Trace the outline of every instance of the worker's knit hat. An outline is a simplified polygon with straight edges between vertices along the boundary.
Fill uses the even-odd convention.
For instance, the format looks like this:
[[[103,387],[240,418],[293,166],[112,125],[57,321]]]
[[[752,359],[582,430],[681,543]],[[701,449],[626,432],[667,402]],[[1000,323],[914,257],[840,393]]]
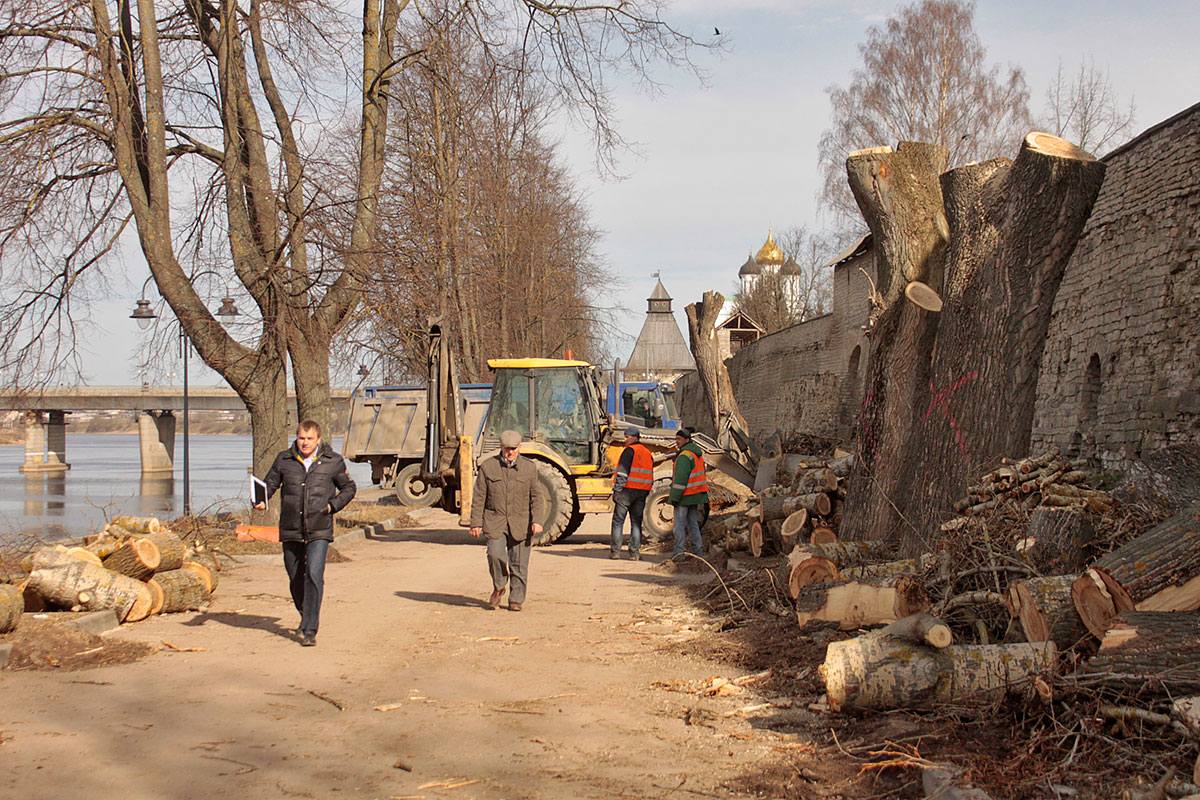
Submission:
[[[640,430],[635,426],[630,426],[624,430],[624,435],[628,437],[635,437],[640,438]]]
[[[688,426],[679,428],[676,433],[676,436],[690,441],[695,431],[693,427]]]

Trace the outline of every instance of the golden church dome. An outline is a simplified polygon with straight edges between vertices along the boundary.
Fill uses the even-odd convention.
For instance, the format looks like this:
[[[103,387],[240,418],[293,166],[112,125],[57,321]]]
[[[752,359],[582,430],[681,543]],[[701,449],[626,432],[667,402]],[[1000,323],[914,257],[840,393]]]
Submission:
[[[764,266],[778,266],[783,264],[785,260],[784,254],[774,241],[771,230],[769,229],[768,237],[765,243],[755,256],[754,260],[757,265]]]

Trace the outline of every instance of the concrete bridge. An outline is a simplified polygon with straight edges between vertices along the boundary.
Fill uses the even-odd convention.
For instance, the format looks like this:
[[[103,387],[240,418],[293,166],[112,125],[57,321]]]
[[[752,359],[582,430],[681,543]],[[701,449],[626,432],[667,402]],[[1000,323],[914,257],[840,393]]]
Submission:
[[[60,472],[71,468],[66,456],[66,413],[81,411],[130,411],[137,414],[142,471],[143,475],[172,474],[174,469],[174,446],[177,411],[246,411],[245,405],[232,389],[225,387],[189,387],[186,396],[181,388],[144,385],[140,387],[123,386],[46,388],[33,391],[0,391],[0,410],[25,411],[25,457],[20,472]],[[350,397],[350,389],[335,386],[331,392],[333,402],[344,402]],[[290,411],[294,414],[296,409],[294,393],[289,393]]]

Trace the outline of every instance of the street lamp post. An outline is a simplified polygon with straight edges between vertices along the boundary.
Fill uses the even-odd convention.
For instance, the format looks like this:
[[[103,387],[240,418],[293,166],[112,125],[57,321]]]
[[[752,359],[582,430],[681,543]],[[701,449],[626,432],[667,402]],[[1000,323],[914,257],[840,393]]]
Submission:
[[[191,516],[189,426],[189,371],[190,339],[181,321],[177,317],[175,322],[178,327],[183,384],[182,412],[183,420],[183,512],[185,516]],[[142,293],[130,318],[134,319],[142,330],[149,327],[157,316],[150,306],[150,301],[145,299],[145,289],[152,277],[148,277],[142,288]],[[226,318],[231,318],[239,315],[233,299],[227,294],[215,315]]]

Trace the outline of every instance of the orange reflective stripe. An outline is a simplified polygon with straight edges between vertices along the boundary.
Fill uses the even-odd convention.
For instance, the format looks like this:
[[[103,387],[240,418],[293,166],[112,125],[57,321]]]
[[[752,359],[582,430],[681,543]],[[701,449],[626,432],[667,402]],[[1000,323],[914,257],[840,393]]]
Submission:
[[[706,493],[708,488],[705,465],[703,458],[700,454],[688,452],[693,458],[693,466],[689,476],[688,483],[683,492],[684,496]]]
[[[627,480],[624,488],[649,491],[653,486],[653,458],[648,448],[640,444],[635,444],[630,446],[633,450],[633,460]]]

